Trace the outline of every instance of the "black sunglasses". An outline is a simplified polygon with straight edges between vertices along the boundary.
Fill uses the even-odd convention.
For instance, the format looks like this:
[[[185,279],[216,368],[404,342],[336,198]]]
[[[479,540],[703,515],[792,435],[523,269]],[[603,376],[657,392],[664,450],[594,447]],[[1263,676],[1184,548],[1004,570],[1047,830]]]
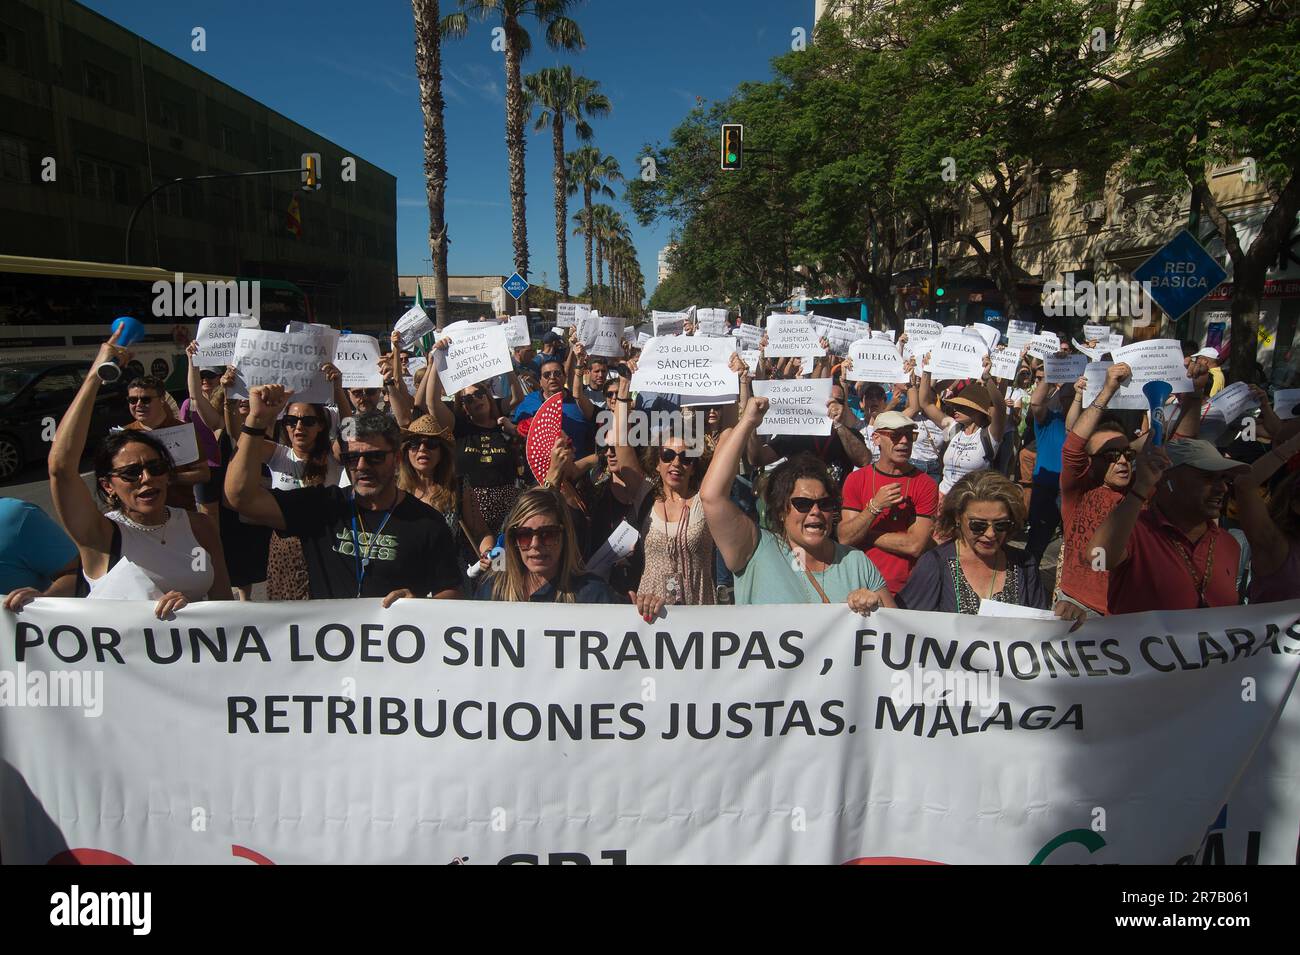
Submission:
[[[976,536],[981,536],[992,526],[996,534],[1002,535],[1010,532],[1014,526],[1014,521],[1007,519],[992,521],[977,519],[968,519],[967,525],[971,533]]]
[[[129,483],[134,484],[141,481],[145,472],[154,477],[158,477],[170,473],[170,466],[163,459],[155,458],[146,462],[129,465],[110,471],[109,474]]]
[[[564,528],[557,525],[547,525],[539,528],[532,528],[516,527],[510,529],[510,535],[519,547],[524,548],[529,547],[536,538],[541,545],[549,545],[559,540]]]
[[[199,372],[201,380],[213,380],[218,379],[221,377],[219,373],[213,371],[203,370]]]
[[[486,393],[481,390],[471,390],[464,393],[464,400],[468,401],[481,399],[487,397]]]
[[[683,465],[693,465],[697,462],[693,459],[688,457],[685,451],[678,451],[668,448],[662,448],[659,453],[659,458],[662,463],[669,464],[680,458]]]
[[[149,404],[154,400],[153,396],[144,395],[142,396],[129,396],[126,398],[128,405],[144,404],[145,405]]]
[[[420,437],[409,439],[406,445],[408,449],[412,451],[422,449],[427,451],[440,450],[442,446],[442,442],[438,439],[433,437]]]
[[[553,370],[551,371],[545,371],[541,372],[540,377],[543,379],[558,378],[563,378],[565,373],[561,370]]]
[[[822,498],[790,497],[790,506],[802,514],[809,513],[814,505],[817,505],[822,512],[826,513],[840,511],[841,505],[834,498],[827,496]]]
[[[299,416],[286,414],[283,419],[286,430],[292,430],[300,424],[306,428],[316,427],[320,422],[320,418],[314,415]]]
[[[1137,452],[1131,448],[1127,449],[1117,449],[1105,451],[1097,456],[1109,464],[1113,464],[1121,458],[1130,463],[1134,461],[1137,456]]]
[[[340,456],[341,462],[348,468],[354,467],[363,460],[370,465],[376,465],[382,463],[391,452],[386,450],[376,450],[360,452],[343,452]]]

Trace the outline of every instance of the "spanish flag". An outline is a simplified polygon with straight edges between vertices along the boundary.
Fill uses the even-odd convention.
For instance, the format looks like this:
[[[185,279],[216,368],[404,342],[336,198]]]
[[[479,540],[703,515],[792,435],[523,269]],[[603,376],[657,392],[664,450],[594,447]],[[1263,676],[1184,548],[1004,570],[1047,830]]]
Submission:
[[[291,198],[287,214],[287,230],[300,239],[302,232],[299,198],[296,193]]]

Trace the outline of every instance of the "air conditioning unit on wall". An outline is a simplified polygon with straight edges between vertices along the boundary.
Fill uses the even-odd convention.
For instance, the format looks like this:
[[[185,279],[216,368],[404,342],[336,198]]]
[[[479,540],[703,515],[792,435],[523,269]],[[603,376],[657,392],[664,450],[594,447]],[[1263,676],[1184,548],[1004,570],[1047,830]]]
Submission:
[[[1085,221],[1091,223],[1100,223],[1105,221],[1106,215],[1106,209],[1104,201],[1099,200],[1084,203],[1082,207],[1082,216]]]

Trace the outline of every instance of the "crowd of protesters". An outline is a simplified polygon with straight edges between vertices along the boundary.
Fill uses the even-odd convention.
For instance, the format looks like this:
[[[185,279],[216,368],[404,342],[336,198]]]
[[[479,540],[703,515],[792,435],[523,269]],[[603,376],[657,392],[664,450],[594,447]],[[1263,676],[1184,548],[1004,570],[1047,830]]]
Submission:
[[[125,391],[132,422],[108,435],[88,434],[100,380],[90,373],[59,423],[48,461],[57,525],[35,506],[0,498],[0,589],[11,612],[40,594],[154,601],[160,619],[198,600],[247,599],[264,582],[268,599],[418,598],[633,604],[647,621],[681,604],[833,603],[864,614],[884,606],[970,615],[1007,603],[1078,623],[1091,616],[1281,600],[1300,595],[1300,418],[1276,414],[1264,389],[1251,385],[1257,416],[1202,434],[1209,399],[1228,384],[1216,350],[1184,347],[1190,391],[1178,390],[1155,427],[1148,412],[1107,408],[1132,375],[1125,363],[1111,364],[1094,399],[1085,402],[1086,380],[1049,385],[1042,358],[1025,349],[1010,379],[994,378],[990,358],[977,378],[936,381],[910,357],[898,383],[855,382],[850,361],[829,352],[812,360],[732,357],[739,399],[682,408],[679,396],[638,393],[630,387],[640,351],[628,342],[620,358],[593,356],[572,335],[549,332],[540,349],[514,348],[512,372],[446,394],[432,361],[412,377],[397,335],[379,365],[384,387],[344,389],[338,368],[323,366],[334,396],[325,404],[303,402],[277,384],[238,390],[236,370],[199,368],[191,345],[188,397],[177,410],[158,379],[136,378]],[[800,377],[831,378],[827,436],[759,435],[768,406],[752,381]],[[524,442],[543,404],[558,394],[560,434],[543,469],[529,467]],[[153,431],[189,422],[195,427],[200,459],[179,468]],[[630,415],[665,410],[670,426],[638,443],[630,439]],[[636,545],[610,562],[592,560],[625,521],[636,533]],[[130,360],[115,336],[102,346],[95,364]],[[88,441],[94,448],[93,495],[78,471]],[[1058,557],[1044,559],[1059,534]]]

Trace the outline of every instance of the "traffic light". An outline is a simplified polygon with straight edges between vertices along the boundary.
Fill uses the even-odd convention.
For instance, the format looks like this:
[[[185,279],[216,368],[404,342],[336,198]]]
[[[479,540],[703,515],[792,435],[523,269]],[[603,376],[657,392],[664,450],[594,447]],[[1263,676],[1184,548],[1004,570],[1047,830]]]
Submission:
[[[721,169],[729,171],[740,170],[743,158],[743,124],[723,124],[721,135]]]
[[[941,298],[945,295],[946,275],[947,269],[942,267],[937,269],[936,274],[936,278],[934,290],[934,294],[936,298]]]
[[[320,155],[315,153],[303,153],[300,167],[302,175],[301,185],[302,191],[314,191],[320,189]]]

